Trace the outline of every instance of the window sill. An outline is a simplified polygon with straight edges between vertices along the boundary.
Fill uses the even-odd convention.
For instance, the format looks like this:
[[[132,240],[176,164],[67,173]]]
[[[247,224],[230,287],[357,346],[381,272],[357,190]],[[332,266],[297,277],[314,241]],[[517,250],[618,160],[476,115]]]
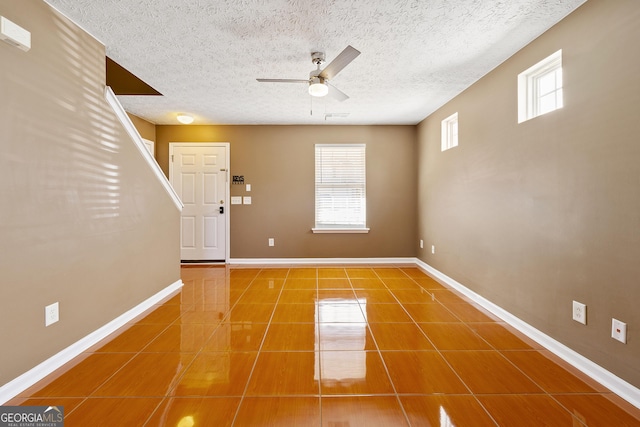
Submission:
[[[312,228],[312,232],[315,234],[357,234],[368,233],[370,229],[368,228]]]

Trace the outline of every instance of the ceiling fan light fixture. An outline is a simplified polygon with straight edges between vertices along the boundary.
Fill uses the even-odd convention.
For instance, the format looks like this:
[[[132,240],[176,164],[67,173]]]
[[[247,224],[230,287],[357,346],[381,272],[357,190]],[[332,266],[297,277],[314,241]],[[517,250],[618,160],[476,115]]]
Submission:
[[[327,95],[329,90],[328,86],[324,82],[320,77],[313,77],[310,81],[309,89],[309,94],[316,97],[322,97]]]
[[[186,114],[180,113],[176,117],[178,121],[183,124],[189,124],[193,123],[194,119],[192,116]]]

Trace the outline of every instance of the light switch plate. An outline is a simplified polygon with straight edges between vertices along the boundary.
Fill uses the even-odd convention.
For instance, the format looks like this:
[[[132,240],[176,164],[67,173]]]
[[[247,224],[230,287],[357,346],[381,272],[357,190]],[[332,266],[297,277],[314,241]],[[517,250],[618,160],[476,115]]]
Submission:
[[[242,204],[242,197],[240,196],[232,196],[231,199],[231,204],[234,205]]]
[[[247,205],[251,205],[252,204],[252,200],[251,196],[244,196],[243,199],[243,204]]]
[[[251,184],[246,184],[246,191],[249,192],[251,191]]]

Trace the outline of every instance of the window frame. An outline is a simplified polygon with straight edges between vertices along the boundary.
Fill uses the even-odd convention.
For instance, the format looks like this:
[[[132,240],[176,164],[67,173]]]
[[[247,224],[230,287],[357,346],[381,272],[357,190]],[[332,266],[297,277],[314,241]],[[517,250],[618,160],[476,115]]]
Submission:
[[[557,110],[563,108],[564,104],[563,96],[562,49],[560,49],[518,75],[518,123],[522,123],[526,121]],[[547,111],[542,111],[540,101],[543,97],[539,95],[540,80],[552,73],[557,73],[559,71],[559,82],[556,74],[556,81],[555,88],[551,91],[547,92],[545,95],[554,94],[556,98],[555,102],[556,106],[552,109]],[[560,97],[558,101],[558,94]]]
[[[314,222],[313,233],[368,233],[370,229],[368,228],[366,223],[367,217],[366,212],[367,208],[366,191],[366,144],[347,143],[343,144],[314,144],[315,167],[314,176],[314,212],[315,218]],[[344,188],[354,188],[363,195],[360,199],[362,218],[362,222],[355,222],[351,223],[346,220],[343,224],[318,221],[321,214],[319,210],[319,189],[324,187],[328,188],[332,187],[331,181],[322,182],[319,175],[321,164],[323,159],[319,157],[322,149],[327,149],[327,153],[332,149],[344,149],[357,147],[362,149],[361,158],[361,174],[356,181],[339,184]],[[333,167],[340,165],[336,163]],[[328,162],[326,166],[331,164]]]
[[[450,149],[458,146],[459,138],[458,116],[458,112],[455,113],[444,119],[441,123],[441,151],[443,152]]]

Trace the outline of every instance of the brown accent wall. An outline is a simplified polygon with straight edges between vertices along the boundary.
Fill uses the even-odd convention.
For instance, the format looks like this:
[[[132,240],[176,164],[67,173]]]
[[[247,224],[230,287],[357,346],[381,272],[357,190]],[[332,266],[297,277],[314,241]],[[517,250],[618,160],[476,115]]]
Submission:
[[[105,68],[105,50],[102,45],[41,1],[0,0],[0,13],[32,33],[32,49],[26,53],[0,41],[0,255],[0,386],[12,380],[115,318],[179,279],[179,212],[120,125],[104,98]],[[44,327],[44,307],[55,302],[60,304],[60,322]]]
[[[568,17],[419,124],[419,237],[425,239],[425,249],[419,251],[419,258],[634,385],[640,387],[640,261],[640,121],[638,117],[640,101],[640,57],[637,46],[640,36],[640,3],[636,0],[590,0]],[[564,108],[518,125],[517,121],[517,74],[559,49],[563,50]],[[458,111],[460,147],[440,152],[440,121]],[[629,324],[627,345],[610,338],[612,316]],[[588,326],[572,321],[572,299],[588,306]],[[430,254],[431,245],[436,245],[436,254]]]
[[[417,168],[416,153],[416,127],[412,126],[177,126],[157,126],[156,154],[159,164],[168,176],[169,142],[229,142],[231,154],[231,175],[244,175],[246,183],[252,184],[252,191],[247,193],[244,186],[231,185],[231,196],[252,196],[252,205],[230,205],[231,241],[231,258],[354,258],[377,257],[415,257]],[[311,229],[314,225],[314,147],[315,143],[366,143],[367,166],[367,222],[371,230],[368,234],[312,234]],[[275,247],[267,247],[269,237],[275,238]]]
[[[156,138],[156,128],[155,124],[148,121],[130,113],[126,113],[134,125],[141,136],[141,137],[155,142]]]

